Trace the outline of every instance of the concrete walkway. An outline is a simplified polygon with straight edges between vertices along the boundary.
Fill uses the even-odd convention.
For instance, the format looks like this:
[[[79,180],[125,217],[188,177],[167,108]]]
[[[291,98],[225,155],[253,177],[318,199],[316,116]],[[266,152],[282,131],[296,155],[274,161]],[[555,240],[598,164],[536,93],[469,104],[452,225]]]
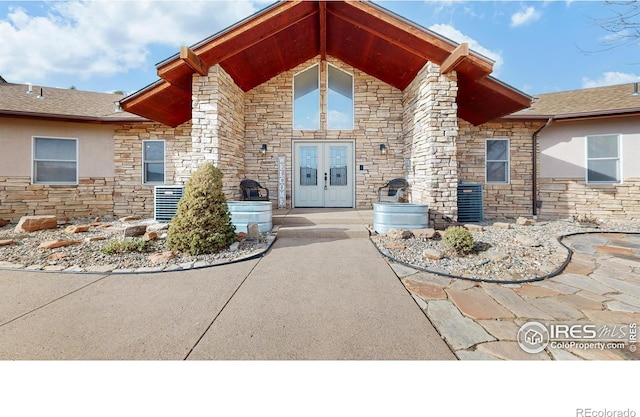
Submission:
[[[230,265],[180,272],[131,275],[67,275],[18,271],[0,271],[0,359],[385,359],[456,359],[452,353],[391,269],[367,239],[363,224],[371,221],[357,211],[341,212],[277,212],[274,221],[280,228],[278,239],[266,257]],[[303,232],[304,228],[311,228],[310,237]]]

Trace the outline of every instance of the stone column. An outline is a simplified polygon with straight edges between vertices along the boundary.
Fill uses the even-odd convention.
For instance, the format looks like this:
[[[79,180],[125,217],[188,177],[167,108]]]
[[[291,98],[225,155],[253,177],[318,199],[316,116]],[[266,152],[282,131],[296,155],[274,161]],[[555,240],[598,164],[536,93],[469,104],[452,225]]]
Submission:
[[[457,218],[457,193],[458,175],[456,142],[458,137],[457,108],[456,100],[458,88],[456,74],[441,75],[439,66],[428,62],[404,93],[403,102],[404,112],[403,116],[405,147],[405,155],[411,162],[408,178],[411,190],[411,202],[429,204],[430,221],[440,227]]]
[[[240,180],[244,178],[244,156],[245,136],[244,113],[244,93],[241,88],[236,85],[233,80],[219,65],[211,67],[207,76],[194,76],[192,84],[192,147],[191,158],[193,171],[202,163],[208,162],[212,163],[224,173],[223,181],[225,194],[228,199],[236,199],[240,198],[239,185]]]

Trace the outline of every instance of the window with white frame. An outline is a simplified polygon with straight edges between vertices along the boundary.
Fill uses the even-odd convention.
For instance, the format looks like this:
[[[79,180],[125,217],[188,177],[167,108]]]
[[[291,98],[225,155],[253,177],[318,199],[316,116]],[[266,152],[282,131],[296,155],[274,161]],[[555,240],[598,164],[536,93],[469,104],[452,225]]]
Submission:
[[[165,141],[161,140],[145,140],[143,143],[143,184],[163,184],[165,180]]]
[[[509,183],[510,162],[509,159],[509,139],[486,139],[486,173],[486,183],[507,184]]]
[[[587,183],[618,183],[621,181],[620,158],[620,144],[619,135],[599,135],[595,136],[588,136],[586,139],[587,165],[587,170],[586,177]]]
[[[32,182],[35,184],[77,184],[78,180],[78,154],[77,139],[58,138],[38,137],[34,137],[32,144]]]
[[[327,94],[327,127],[331,130],[353,130],[354,126],[354,95],[353,76],[345,71],[328,64],[327,77],[327,83],[328,87]]]
[[[293,96],[294,107],[293,111],[294,125],[294,129],[307,130],[318,130],[320,127],[320,106],[319,65],[317,64],[295,75],[293,83]]]

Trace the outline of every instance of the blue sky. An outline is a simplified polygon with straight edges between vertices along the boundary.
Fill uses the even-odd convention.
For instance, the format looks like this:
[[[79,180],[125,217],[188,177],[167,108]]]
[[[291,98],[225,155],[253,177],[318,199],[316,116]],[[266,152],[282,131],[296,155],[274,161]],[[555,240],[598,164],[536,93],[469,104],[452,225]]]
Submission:
[[[67,88],[71,86],[84,90],[133,92],[156,80],[155,64],[177,53],[181,45],[191,45],[269,5],[273,1],[163,1],[159,0],[113,1],[18,2],[0,0],[0,75],[10,82]],[[616,34],[605,32],[596,21],[613,15],[613,7],[601,1],[458,1],[376,1],[379,5],[457,42],[468,42],[473,49],[495,60],[494,76],[507,83],[530,94],[567,90],[640,81],[640,40],[607,51],[607,45]]]

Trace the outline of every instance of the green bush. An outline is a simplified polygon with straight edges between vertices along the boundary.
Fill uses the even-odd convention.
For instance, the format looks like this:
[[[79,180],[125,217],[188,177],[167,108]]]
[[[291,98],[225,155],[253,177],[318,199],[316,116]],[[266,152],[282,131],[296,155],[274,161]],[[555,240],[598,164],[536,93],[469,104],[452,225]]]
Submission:
[[[468,254],[473,252],[475,244],[473,237],[467,229],[461,226],[454,226],[445,230],[443,237],[444,242],[447,246],[458,254]]]
[[[100,251],[102,253],[108,255],[120,254],[124,253],[133,252],[142,252],[145,250],[147,242],[142,239],[127,239],[123,240],[118,240],[112,241],[105,245]]]
[[[186,186],[184,195],[179,202],[176,216],[172,220],[168,231],[167,242],[170,249],[193,255],[216,253],[226,248],[236,240],[235,227],[231,224],[231,219],[226,202],[226,198],[222,190],[222,172],[211,163],[207,163],[202,165],[193,173]]]

